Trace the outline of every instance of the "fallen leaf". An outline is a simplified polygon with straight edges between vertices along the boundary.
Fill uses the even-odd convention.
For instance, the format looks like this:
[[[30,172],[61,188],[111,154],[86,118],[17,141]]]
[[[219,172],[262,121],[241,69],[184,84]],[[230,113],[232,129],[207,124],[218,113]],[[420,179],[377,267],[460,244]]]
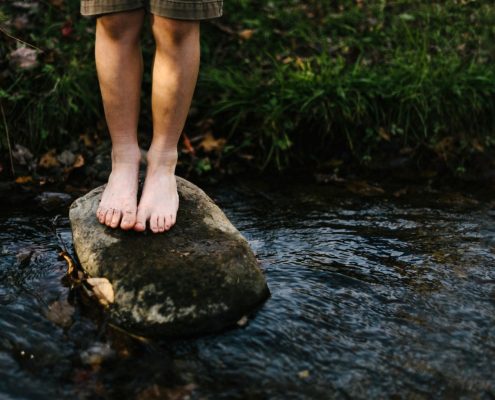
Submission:
[[[226,139],[224,138],[215,139],[211,131],[208,131],[198,147],[203,148],[204,151],[208,153],[213,151],[217,151],[220,152],[224,146],[226,142]]]
[[[61,251],[59,254],[60,257],[64,258],[68,265],[67,268],[67,275],[72,275],[75,269],[75,264],[71,256],[65,251]]]
[[[484,152],[484,148],[481,144],[477,138],[473,139],[471,143],[473,148],[477,151],[480,152]]]
[[[83,155],[77,153],[76,158],[73,164],[73,168],[79,168],[83,166],[84,166],[85,162]]]
[[[11,64],[21,69],[30,69],[35,68],[39,64],[37,59],[38,51],[34,49],[26,47],[21,47],[9,53]]]
[[[97,278],[88,278],[86,282],[92,286],[92,290],[94,294],[102,305],[108,305],[114,302],[114,293],[113,288],[111,284],[108,279],[96,277]]]
[[[72,323],[72,317],[76,309],[71,305],[70,305],[66,299],[55,301],[48,306],[44,313],[47,319],[59,326],[64,327],[69,327]]]
[[[245,40],[249,40],[253,35],[254,34],[254,30],[250,29],[244,29],[238,33],[239,37],[240,37]]]
[[[56,155],[56,151],[55,149],[51,149],[40,157],[39,163],[38,163],[40,167],[48,169],[50,168],[59,167],[60,165],[59,161],[57,159]]]
[[[385,130],[383,127],[380,127],[378,131],[379,136],[383,139],[387,141],[390,141],[391,137],[390,136]]]
[[[195,150],[191,143],[191,142],[188,136],[184,133],[183,136],[183,143],[185,148],[188,153],[195,154]]]
[[[15,179],[15,182],[19,184],[23,184],[33,182],[33,180],[32,176],[20,176]]]
[[[18,144],[16,144],[12,152],[12,156],[15,161],[19,164],[22,165],[26,165],[33,159],[33,155],[28,148]]]
[[[25,29],[29,23],[29,20],[27,14],[23,14],[21,15],[16,17],[13,22],[12,24],[18,31]]]

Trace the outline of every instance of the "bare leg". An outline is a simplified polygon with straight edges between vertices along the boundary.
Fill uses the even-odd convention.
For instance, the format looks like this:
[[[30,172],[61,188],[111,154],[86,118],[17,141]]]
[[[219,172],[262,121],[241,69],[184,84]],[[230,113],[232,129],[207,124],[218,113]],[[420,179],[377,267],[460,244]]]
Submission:
[[[136,10],[105,15],[97,18],[96,30],[95,54],[97,71],[106,119],[112,142],[112,170],[97,212],[97,217],[101,223],[114,228],[119,226],[123,229],[131,229],[136,222],[138,180],[140,153],[137,141],[137,131],[141,83],[143,68],[142,54],[139,41],[141,28],[144,20],[144,9]]]
[[[156,51],[153,66],[152,97],[153,129],[153,138],[147,157],[148,164],[143,193],[138,206],[137,219],[134,229],[140,231],[146,230],[146,223],[149,219],[150,229],[156,233],[170,229],[175,223],[179,203],[175,175],[175,169],[178,155],[177,144],[187,117],[198,75],[200,58],[200,22],[171,19],[151,14],[151,23],[156,45]]]

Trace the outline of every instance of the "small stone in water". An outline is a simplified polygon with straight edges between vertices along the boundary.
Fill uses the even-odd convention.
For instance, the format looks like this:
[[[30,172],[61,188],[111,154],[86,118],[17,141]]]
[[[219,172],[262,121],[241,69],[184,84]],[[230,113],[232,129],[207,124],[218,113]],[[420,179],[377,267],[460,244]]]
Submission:
[[[108,343],[97,342],[92,345],[86,350],[82,352],[80,356],[83,363],[87,365],[100,365],[104,361],[114,356],[115,353]]]
[[[302,370],[298,372],[298,376],[300,379],[304,379],[308,378],[310,374],[309,371],[310,370],[305,369],[307,370]]]
[[[246,325],[248,321],[248,317],[245,315],[243,316],[237,321],[237,325],[241,327]]]

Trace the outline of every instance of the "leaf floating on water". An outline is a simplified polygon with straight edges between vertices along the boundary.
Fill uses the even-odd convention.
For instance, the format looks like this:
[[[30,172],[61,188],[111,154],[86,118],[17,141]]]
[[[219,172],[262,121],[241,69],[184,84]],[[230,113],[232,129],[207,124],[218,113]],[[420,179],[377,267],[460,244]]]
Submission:
[[[108,305],[114,302],[114,291],[112,286],[108,279],[104,278],[88,278],[87,281],[92,287],[93,293],[97,297],[101,304]]]
[[[69,327],[72,323],[72,317],[75,311],[74,307],[68,303],[66,299],[56,301],[50,304],[48,308],[44,313],[47,319],[59,326],[64,327]]]

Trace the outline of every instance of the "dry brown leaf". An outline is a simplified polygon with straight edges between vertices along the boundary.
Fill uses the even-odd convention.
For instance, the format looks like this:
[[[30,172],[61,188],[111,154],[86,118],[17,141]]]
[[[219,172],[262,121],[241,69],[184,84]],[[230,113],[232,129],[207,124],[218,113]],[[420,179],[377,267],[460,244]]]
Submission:
[[[88,278],[87,281],[92,287],[92,290],[94,294],[98,299],[100,303],[104,305],[108,305],[114,302],[114,293],[113,288],[111,284],[108,279],[104,278],[94,277],[96,278]]]
[[[79,154],[77,154],[76,157],[75,162],[74,160],[73,168],[79,168],[83,166],[84,166],[85,162],[83,155]]]
[[[184,147],[188,153],[195,154],[195,150],[191,143],[191,142],[188,136],[184,133],[183,136],[183,141]]]
[[[32,176],[20,176],[15,179],[15,181],[16,183],[21,184],[29,183],[33,181],[33,180]]]
[[[245,29],[239,32],[238,33],[239,37],[240,37],[245,40],[249,40],[253,35],[254,34],[254,30],[250,29]]]
[[[49,151],[42,155],[38,163],[40,167],[48,169],[51,168],[60,166],[60,164],[56,156],[56,150],[54,149],[49,150]]]
[[[71,275],[74,271],[75,269],[75,265],[73,260],[71,256],[65,251],[61,251],[59,254],[59,256],[64,258],[68,265],[67,270],[67,275]]]
[[[473,148],[477,151],[480,152],[484,152],[484,146],[480,143],[478,139],[474,138],[471,143]]]
[[[383,139],[387,141],[390,141],[391,139],[390,134],[386,132],[384,128],[382,127],[380,127],[378,131],[379,136]]]
[[[204,151],[208,153],[213,151],[217,151],[220,152],[226,143],[226,139],[222,138],[216,139],[213,135],[211,131],[208,131],[205,136],[201,142],[201,143],[197,146],[203,148]]]

